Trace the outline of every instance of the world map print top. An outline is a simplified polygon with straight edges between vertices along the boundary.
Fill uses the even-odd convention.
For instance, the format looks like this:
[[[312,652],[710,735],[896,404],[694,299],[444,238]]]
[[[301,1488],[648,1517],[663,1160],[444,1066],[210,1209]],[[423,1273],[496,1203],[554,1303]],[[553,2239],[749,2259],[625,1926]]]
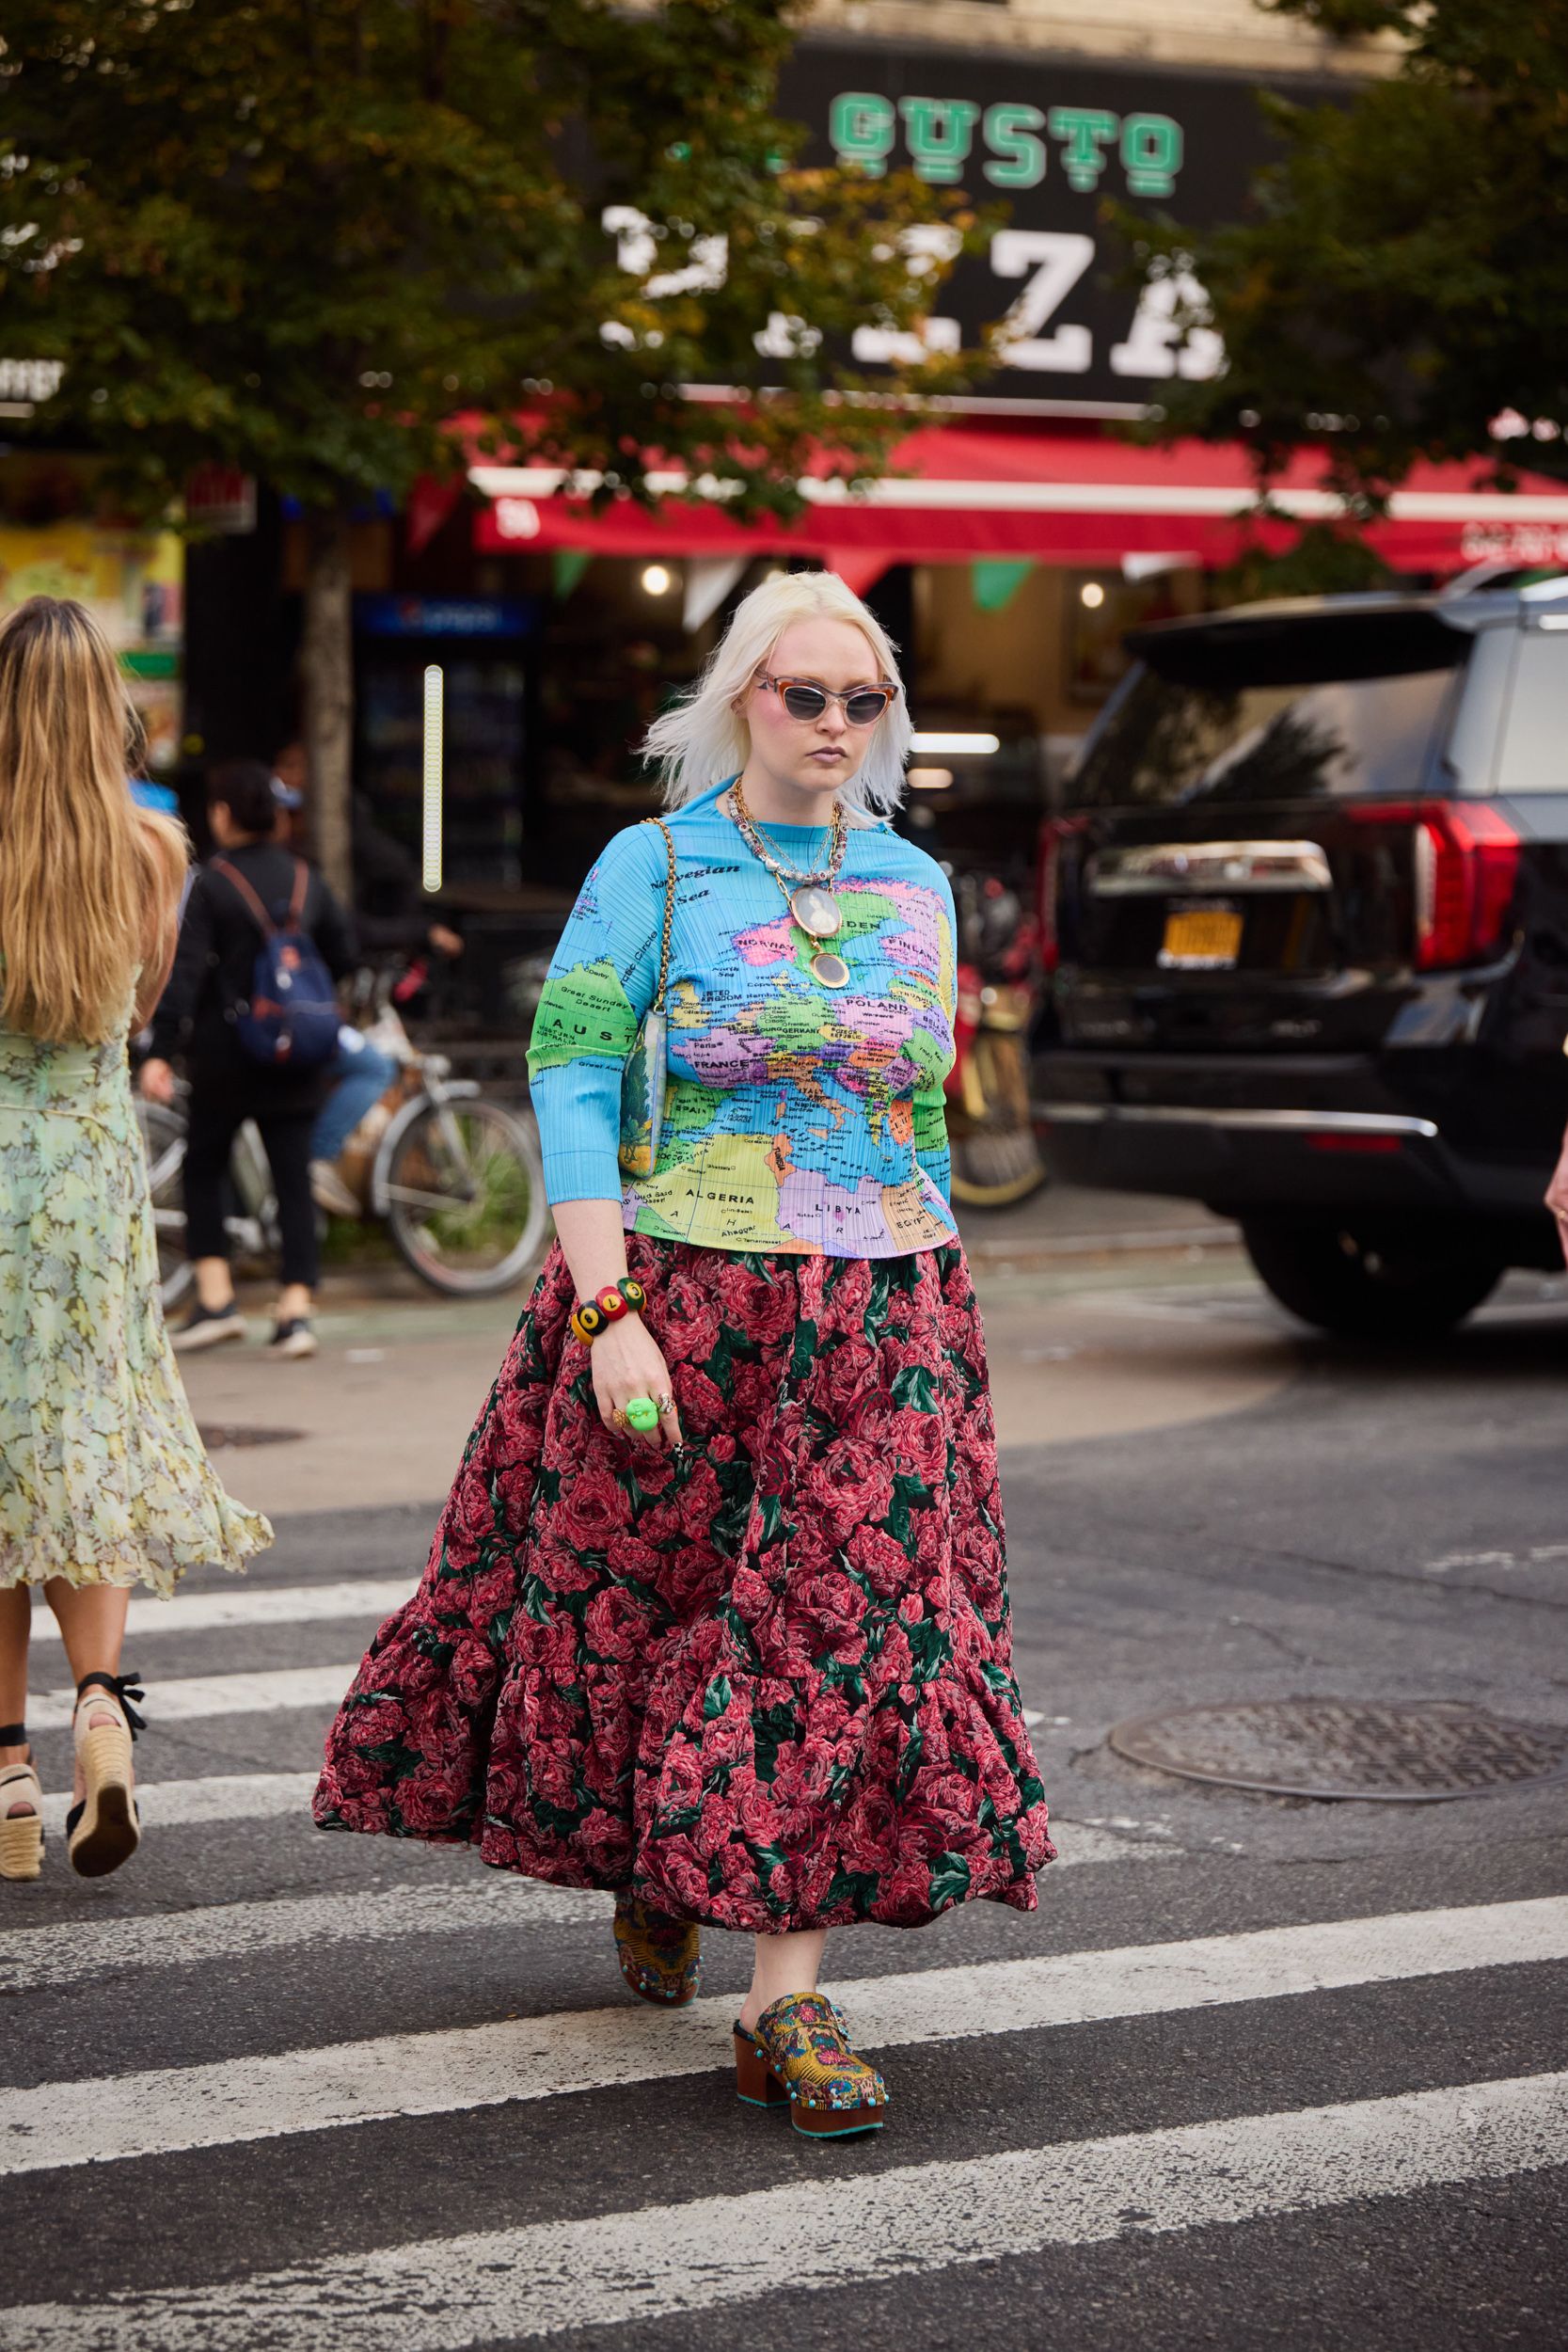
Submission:
[[[660,1152],[651,1176],[624,1184],[617,1160],[621,1069],[656,992],[668,862],[663,837],[653,825],[632,826],[610,841],[588,878],[555,953],[535,1018],[529,1057],[550,1200],[621,1198],[626,1229],[709,1248],[879,1258],[942,1246],[953,1240],[942,1083],[954,1061],[955,935],[952,892],[935,862],[884,826],[852,827],[835,895],[845,921],[831,944],[849,967],[848,984],[829,990],[810,971],[811,944],[791,919],[783,893],[719,805],[719,785],[667,819],[677,849],[677,878],[668,997],[669,1079]],[[826,859],[828,831],[768,826],[763,832],[792,867],[813,871]]]

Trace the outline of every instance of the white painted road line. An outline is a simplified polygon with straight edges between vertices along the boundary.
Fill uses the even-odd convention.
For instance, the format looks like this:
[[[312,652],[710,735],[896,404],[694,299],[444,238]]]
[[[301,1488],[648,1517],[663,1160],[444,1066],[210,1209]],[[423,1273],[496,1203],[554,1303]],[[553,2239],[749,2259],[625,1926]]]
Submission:
[[[358,1659],[350,1663],[172,1679],[146,1677],[146,1717],[154,1727],[176,1721],[303,1708],[336,1708],[359,1670]],[[30,1731],[69,1727],[76,1702],[73,1688],[28,1695],[26,1718]]]
[[[495,1927],[511,1931],[538,1924],[578,1925],[608,1918],[613,1902],[608,1892],[562,1888],[499,1872],[460,1884],[221,1905],[101,1922],[87,1919],[0,1935],[0,1990],[59,1986],[136,1967],[184,1966],[322,1944]],[[149,1825],[257,1818],[297,1809],[300,1827],[315,1837],[308,1808],[317,1775],[308,1772],[144,1785],[136,1792]],[[1053,1823],[1061,1850],[1057,1865],[1180,1860],[1179,1848],[1132,1841],[1081,1825]],[[61,1829],[70,1796],[51,1793],[44,1801],[46,1825]]]
[[[418,1588],[419,1576],[409,1572],[397,1577],[277,1588],[250,1587],[237,1578],[231,1587],[201,1593],[179,1593],[167,1600],[137,1596],[129,1602],[126,1639],[131,1642],[162,1635],[196,1633],[214,1629],[298,1624],[354,1617],[386,1618],[411,1598]],[[32,1637],[35,1642],[60,1641],[58,1628],[52,1611],[40,1604],[33,1612]]]
[[[614,1899],[604,1892],[558,1888],[508,1875],[488,1875],[467,1885],[407,1887],[384,1892],[239,1903],[139,1917],[76,1921],[0,1936],[0,1990],[34,1989],[93,1979],[138,1967],[176,1967],[244,1960],[264,1952],[302,1949],[318,1945],[493,1928],[515,1931],[534,1923],[577,1924],[610,1919]]]
[[[142,1829],[295,1816],[309,1824],[310,1802],[319,1775],[314,1770],[296,1772],[223,1775],[186,1780],[137,1783],[136,1799]],[[65,1818],[73,1799],[69,1791],[45,1793],[42,1808],[47,1831],[63,1835]]]
[[[473,2344],[629,2324],[759,2299],[786,2285],[823,2293],[1067,2246],[1227,2225],[1458,2183],[1494,2180],[1568,2162],[1568,2076],[1560,2073],[1057,2145],[823,2181],[804,2177],[768,2190],[392,2247],[208,2286],[123,2294],[105,2303],[34,2304],[4,2312],[8,2352],[251,2352],[262,2338],[273,2352],[455,2352]]]
[[[185,1780],[137,1782],[136,1795],[142,1829],[203,1825],[233,1820],[292,1818],[314,1835],[309,1806],[319,1775],[313,1771],[279,1773],[219,1775]],[[1179,1859],[1183,1850],[1153,1838],[1117,1836],[1101,1827],[1053,1820],[1052,1830],[1058,1846],[1057,1868],[1076,1864]],[[51,1835],[62,1835],[72,1798],[69,1791],[46,1792],[43,1803],[45,1825]],[[221,1922],[226,1910],[218,1906],[211,1915]]]
[[[730,2061],[734,1996],[714,1996],[661,2016],[626,2005],[208,2064],[39,2086],[0,2094],[0,2172],[40,2169],[352,2125],[397,2115],[444,2113],[719,2070]],[[1560,1898],[1270,1930],[1243,1934],[853,1980],[834,1987],[862,2047],[876,2049],[1164,2012],[1568,1956],[1568,1899]]]

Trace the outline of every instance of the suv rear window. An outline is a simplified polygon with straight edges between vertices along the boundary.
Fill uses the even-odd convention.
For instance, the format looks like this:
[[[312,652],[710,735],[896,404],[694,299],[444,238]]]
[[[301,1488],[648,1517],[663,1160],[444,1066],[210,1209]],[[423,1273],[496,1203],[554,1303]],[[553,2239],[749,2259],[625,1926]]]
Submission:
[[[1364,617],[1353,642],[1337,615],[1338,626],[1232,627],[1137,633],[1130,642],[1145,660],[1111,707],[1068,789],[1069,804],[1078,807],[1214,802],[1277,803],[1366,795],[1410,795],[1423,784],[1456,671],[1470,647],[1466,634],[1439,626],[1395,633]],[[1370,672],[1381,653],[1389,667]]]

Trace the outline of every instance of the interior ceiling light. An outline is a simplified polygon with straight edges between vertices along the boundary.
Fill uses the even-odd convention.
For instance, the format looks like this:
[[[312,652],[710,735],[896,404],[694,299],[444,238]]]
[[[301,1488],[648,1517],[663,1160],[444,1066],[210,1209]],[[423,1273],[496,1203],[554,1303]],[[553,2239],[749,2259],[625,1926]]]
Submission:
[[[994,755],[1000,748],[1000,739],[993,733],[917,732],[912,736],[911,748],[916,754],[955,756]]]
[[[667,593],[673,584],[671,572],[664,566],[657,564],[646,566],[641,574],[641,585],[644,591],[651,596],[659,596]]]
[[[908,783],[916,789],[939,790],[950,787],[954,780],[952,770],[937,767],[927,768],[916,767],[908,771]]]
[[[1083,584],[1080,590],[1080,600],[1087,609],[1097,609],[1102,605],[1105,599],[1105,590],[1099,581],[1090,580]]]

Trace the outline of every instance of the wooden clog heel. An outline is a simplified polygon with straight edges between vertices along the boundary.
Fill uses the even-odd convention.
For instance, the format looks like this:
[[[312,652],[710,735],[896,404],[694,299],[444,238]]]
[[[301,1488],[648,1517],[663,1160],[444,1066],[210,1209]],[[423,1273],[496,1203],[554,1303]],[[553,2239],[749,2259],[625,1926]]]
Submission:
[[[784,1995],[763,2011],[751,2037],[770,2074],[790,2101],[794,2130],[817,2139],[877,2132],[884,2126],[887,2091],[879,2074],[854,2054],[843,2016],[830,1999],[816,1994]],[[741,2036],[736,2030],[737,2056]]]
[[[787,2106],[790,2103],[788,2093],[772,2071],[766,2053],[753,2035],[737,2023],[734,2029],[736,2068],[736,2093],[743,2103],[761,2107]]]

